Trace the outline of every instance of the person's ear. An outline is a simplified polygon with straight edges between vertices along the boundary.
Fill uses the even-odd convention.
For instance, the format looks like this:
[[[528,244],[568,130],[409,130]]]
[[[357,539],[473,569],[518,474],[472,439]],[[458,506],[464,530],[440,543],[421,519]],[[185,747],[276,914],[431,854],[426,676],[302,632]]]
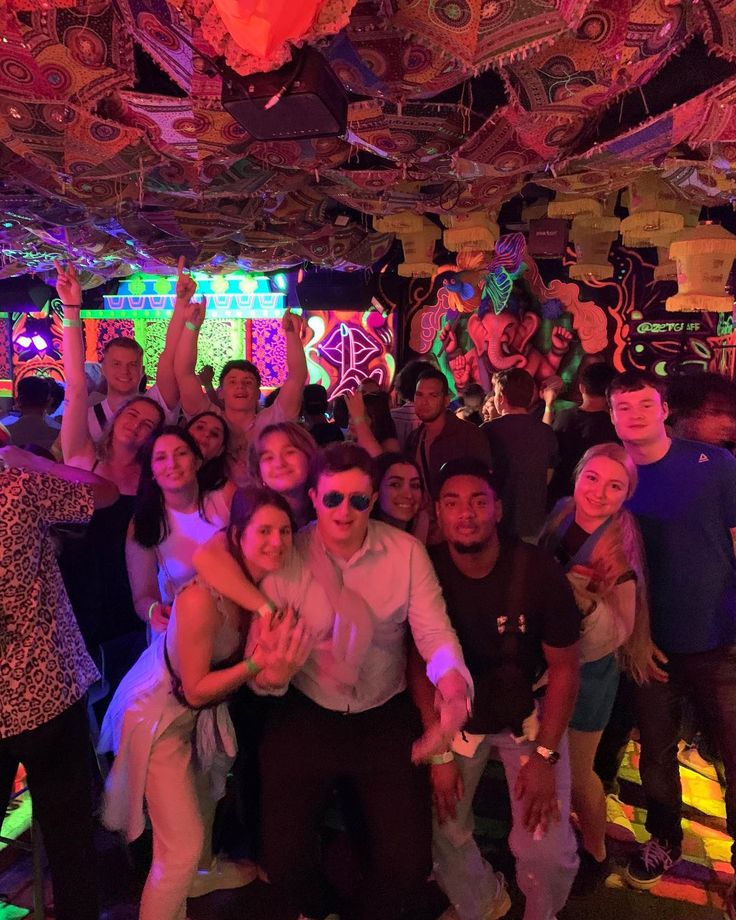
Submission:
[[[316,500],[317,498],[317,492],[315,488],[310,488],[308,491],[308,495],[313,505],[316,510],[317,504]]]
[[[665,421],[669,418],[670,412],[669,407],[667,402],[663,400],[662,403],[663,416]]]

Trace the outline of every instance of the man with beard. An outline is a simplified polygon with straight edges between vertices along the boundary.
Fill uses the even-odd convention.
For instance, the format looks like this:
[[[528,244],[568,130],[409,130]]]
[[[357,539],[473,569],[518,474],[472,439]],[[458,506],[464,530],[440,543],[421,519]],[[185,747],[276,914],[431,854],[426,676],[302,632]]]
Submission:
[[[432,759],[431,775],[436,811],[433,844],[436,877],[454,906],[447,916],[464,920],[491,920],[505,915],[511,906],[503,880],[482,857],[473,836],[473,798],[492,747],[500,753],[511,795],[513,822],[509,842],[517,862],[517,880],[526,898],[525,920],[552,920],[566,902],[578,865],[576,842],[570,824],[570,777],[566,731],[578,690],[580,613],[562,569],[546,552],[518,540],[498,536],[501,507],[493,474],[478,460],[463,458],[445,464],[439,476],[438,520],[447,541],[430,550],[453,624],[475,684],[474,712],[447,754]],[[546,693],[539,697],[534,690],[545,675]],[[423,710],[425,725],[431,723],[432,714]]]

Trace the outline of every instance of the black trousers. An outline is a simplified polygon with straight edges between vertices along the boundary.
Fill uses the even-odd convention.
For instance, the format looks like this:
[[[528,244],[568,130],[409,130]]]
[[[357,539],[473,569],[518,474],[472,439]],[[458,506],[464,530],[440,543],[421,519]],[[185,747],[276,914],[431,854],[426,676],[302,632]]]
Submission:
[[[640,771],[647,809],[646,829],[656,838],[678,845],[682,839],[681,819],[682,793],[677,758],[677,747],[681,731],[683,700],[688,698],[692,700],[708,732],[716,742],[725,767],[727,831],[732,838],[736,838],[736,645],[703,653],[671,655],[668,667],[669,681],[665,684],[653,682],[636,689],[635,700],[641,745]],[[732,862],[736,867],[736,841],[732,846]]]
[[[268,718],[261,747],[262,804],[261,808],[262,860],[271,881],[291,897],[306,916],[320,918],[332,909],[321,870],[318,836],[323,813],[336,784],[348,784],[360,813],[362,873],[353,913],[354,920],[397,920],[416,908],[431,868],[431,800],[426,769],[413,766],[410,759],[412,741],[422,733],[418,715],[407,693],[401,693],[382,706],[362,713],[348,715],[323,709],[293,689],[274,706]]]
[[[55,718],[37,728],[0,741],[0,816],[4,815],[19,763],[24,764],[35,816],[40,826],[51,873],[55,907],[55,917],[59,920],[97,920],[99,913],[99,897],[96,861],[93,839],[93,822],[89,732],[85,703],[80,701]]]

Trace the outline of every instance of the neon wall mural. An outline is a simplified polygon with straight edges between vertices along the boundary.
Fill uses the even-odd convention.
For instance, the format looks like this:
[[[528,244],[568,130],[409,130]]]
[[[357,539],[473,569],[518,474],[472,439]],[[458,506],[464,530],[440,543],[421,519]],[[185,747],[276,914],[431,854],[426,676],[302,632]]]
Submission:
[[[217,377],[225,361],[244,357],[254,362],[260,370],[265,391],[280,385],[286,377],[286,349],[280,321],[287,304],[287,278],[281,274],[271,277],[234,273],[217,277],[193,273],[198,286],[197,297],[207,297],[207,318],[201,330],[197,370],[211,364]],[[311,311],[303,315],[305,347],[307,354],[310,382],[324,384],[331,398],[354,388],[367,378],[373,378],[382,386],[389,386],[395,373],[393,316],[386,316],[379,302],[366,311]],[[87,362],[100,362],[106,342],[118,336],[134,337],[144,349],[144,365],[151,385],[174,304],[175,277],[136,275],[122,281],[116,296],[105,296],[103,310],[82,310]],[[57,299],[52,299],[37,313],[14,313],[9,323],[1,324],[6,338],[6,393],[0,388],[0,395],[11,395],[11,378],[15,383],[25,375],[45,375],[63,381],[61,309]],[[0,382],[4,371],[0,352]]]
[[[654,280],[655,251],[629,249],[615,244],[611,249],[612,279],[585,283],[560,279],[576,259],[571,249],[562,262],[537,262],[527,254],[523,234],[501,236],[495,251],[481,267],[461,263],[442,269],[424,291],[413,289],[409,316],[411,349],[422,355],[432,351],[459,391],[472,380],[489,389],[492,372],[516,366],[529,370],[539,385],[552,376],[560,376],[571,393],[582,362],[604,358],[618,369],[648,369],[661,376],[724,368],[723,347],[732,331],[731,316],[705,313],[677,314],[665,312],[665,299],[676,291],[676,282]]]

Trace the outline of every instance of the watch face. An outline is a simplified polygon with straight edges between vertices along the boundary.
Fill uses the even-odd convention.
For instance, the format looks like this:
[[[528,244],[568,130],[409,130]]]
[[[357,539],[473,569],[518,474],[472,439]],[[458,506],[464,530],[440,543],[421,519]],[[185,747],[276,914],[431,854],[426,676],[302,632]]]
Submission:
[[[554,765],[559,761],[560,757],[559,752],[555,751],[551,751],[547,759],[550,764]]]

